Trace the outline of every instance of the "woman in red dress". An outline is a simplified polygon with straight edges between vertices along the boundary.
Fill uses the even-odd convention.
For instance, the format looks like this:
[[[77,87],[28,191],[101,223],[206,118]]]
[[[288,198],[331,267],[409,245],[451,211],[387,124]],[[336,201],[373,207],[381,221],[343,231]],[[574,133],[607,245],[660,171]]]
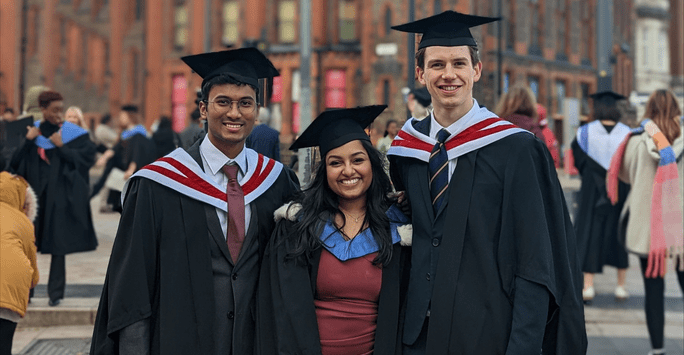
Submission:
[[[270,244],[266,248],[259,284],[257,314],[258,354],[395,354],[401,350],[399,316],[403,268],[402,244],[409,244],[407,219],[388,196],[391,187],[388,176],[384,173],[381,154],[374,148],[364,130],[387,106],[368,106],[354,109],[330,110],[321,114],[290,148],[294,149],[312,146],[320,146],[321,159],[310,186],[298,200],[276,211],[277,226]]]

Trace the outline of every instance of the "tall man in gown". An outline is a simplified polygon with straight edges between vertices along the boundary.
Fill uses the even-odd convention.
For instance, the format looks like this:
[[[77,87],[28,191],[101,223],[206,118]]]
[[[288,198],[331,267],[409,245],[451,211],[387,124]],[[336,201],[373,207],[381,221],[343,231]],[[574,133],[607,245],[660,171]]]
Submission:
[[[388,150],[392,179],[398,191],[405,190],[412,210],[413,238],[410,275],[403,332],[404,354],[585,354],[587,344],[583,310],[580,295],[582,280],[577,262],[575,238],[562,191],[548,150],[540,140],[483,108],[472,97],[473,86],[483,73],[476,43],[468,28],[498,20],[448,11],[425,19],[392,28],[401,31],[423,34],[416,57],[416,73],[420,83],[426,86],[432,98],[433,113],[421,121],[409,119]]]
[[[258,79],[277,76],[278,72],[264,55],[254,47],[182,57],[183,61],[203,78],[200,111],[203,118],[208,120],[208,134],[186,150],[180,148],[135,173],[124,190],[122,216],[114,245],[96,321],[90,354],[253,354],[255,333],[255,292],[262,256],[274,227],[273,212],[299,192],[299,183],[293,172],[279,163],[245,147],[245,139],[250,134],[257,114]]]

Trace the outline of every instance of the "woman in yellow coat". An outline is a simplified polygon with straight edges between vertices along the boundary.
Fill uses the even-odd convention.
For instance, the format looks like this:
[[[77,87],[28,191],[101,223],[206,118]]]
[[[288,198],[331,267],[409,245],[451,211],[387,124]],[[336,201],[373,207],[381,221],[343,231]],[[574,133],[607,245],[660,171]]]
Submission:
[[[6,172],[0,172],[0,355],[11,355],[12,340],[18,321],[25,315],[29,298],[29,292],[38,282],[39,277],[36,262],[36,251],[33,221],[37,211],[37,204],[35,194],[26,181],[22,178]]]

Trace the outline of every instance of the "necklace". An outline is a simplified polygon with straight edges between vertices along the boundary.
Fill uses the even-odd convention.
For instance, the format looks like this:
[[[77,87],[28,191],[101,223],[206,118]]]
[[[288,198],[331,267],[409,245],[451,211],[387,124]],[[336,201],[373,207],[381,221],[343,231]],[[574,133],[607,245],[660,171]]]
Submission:
[[[356,222],[357,224],[360,218],[365,216],[366,212],[365,211],[360,215],[356,217],[349,213],[344,211],[345,210],[339,209],[346,215],[347,215],[353,219],[354,219],[355,224]]]

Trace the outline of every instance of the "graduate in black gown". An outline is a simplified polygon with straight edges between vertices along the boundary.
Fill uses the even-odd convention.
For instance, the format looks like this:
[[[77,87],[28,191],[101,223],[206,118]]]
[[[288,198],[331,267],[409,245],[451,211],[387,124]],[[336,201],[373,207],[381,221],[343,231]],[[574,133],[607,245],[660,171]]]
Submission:
[[[425,85],[432,97],[433,113],[421,121],[410,119],[398,134],[388,152],[393,183],[398,192],[404,190],[411,206],[413,231],[410,278],[408,289],[403,332],[403,354],[585,354],[587,345],[581,291],[582,277],[577,260],[575,238],[562,190],[550,154],[542,141],[478,105],[472,96],[472,87],[482,74],[482,65],[477,55],[477,45],[468,28],[497,20],[448,11],[438,15],[394,28],[403,32],[423,33],[416,57],[416,72],[420,83]]]
[[[380,105],[346,109],[328,110],[319,115],[294,143],[290,149],[320,146],[321,158],[310,186],[295,202],[284,206],[275,213],[279,220],[273,237],[265,253],[258,289],[258,354],[395,354],[401,351],[399,317],[405,291],[401,286],[405,263],[401,244],[408,243],[411,235],[406,225],[407,219],[390,198],[391,184],[383,168],[382,155],[372,145],[364,130],[387,106]]]
[[[257,114],[258,79],[279,75],[271,62],[256,48],[199,54],[182,58],[202,79],[202,99],[199,104],[202,117],[208,121],[208,134],[186,150],[181,148],[139,170],[129,181],[124,191],[123,211],[114,244],[96,320],[90,354],[253,354],[255,334],[255,294],[262,256],[274,228],[273,212],[300,192],[296,174],[281,164],[245,147],[245,140],[252,128]]]
[[[133,105],[123,105],[118,116],[118,124],[121,131],[121,135],[119,140],[113,148],[105,151],[100,160],[106,161],[106,165],[102,175],[94,187],[90,197],[97,195],[107,181],[112,170],[117,169],[123,172],[123,179],[126,180],[142,167],[154,161],[157,157],[157,149],[153,141],[148,137],[148,133],[144,126],[141,124],[137,106]],[[109,192],[107,200],[107,204],[111,205],[114,211],[121,212],[122,208],[121,203],[121,191],[112,188]]]
[[[38,215],[34,223],[35,227],[37,250],[44,254],[51,254],[50,272],[48,282],[49,306],[57,306],[64,297],[66,277],[65,255],[78,252],[91,251],[97,248],[97,241],[93,225],[88,195],[89,189],[89,169],[95,163],[96,146],[90,139],[87,130],[68,122],[64,122],[63,113],[63,97],[58,93],[51,90],[40,93],[39,100],[43,119],[34,123],[28,130],[23,146],[15,152],[10,165],[10,170],[23,177],[29,182],[38,197]]]
[[[619,198],[616,205],[612,205],[608,198],[606,190],[606,172],[609,167],[611,159],[621,143],[630,132],[630,128],[619,122],[621,114],[616,102],[627,98],[611,91],[594,93],[590,96],[593,100],[593,121],[580,127],[577,134],[571,145],[575,165],[583,179],[579,193],[578,206],[574,221],[574,225],[577,238],[579,256],[584,277],[583,300],[588,303],[595,297],[594,281],[594,273],[602,273],[604,264],[617,267],[617,286],[614,293],[618,300],[625,300],[629,295],[625,288],[626,274],[628,266],[628,257],[624,244],[618,237],[618,225],[619,217],[629,190],[629,185],[619,181]]]

